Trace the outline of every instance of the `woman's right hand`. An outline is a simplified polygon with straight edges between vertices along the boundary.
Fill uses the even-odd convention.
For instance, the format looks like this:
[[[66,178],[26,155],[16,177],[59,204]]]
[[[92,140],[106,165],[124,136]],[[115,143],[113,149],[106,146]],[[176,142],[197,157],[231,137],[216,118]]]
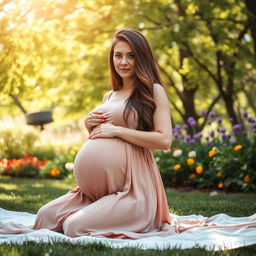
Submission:
[[[101,111],[93,111],[88,114],[84,121],[85,125],[89,132],[90,133],[93,129],[95,127],[101,124],[110,120],[110,113],[104,113]]]

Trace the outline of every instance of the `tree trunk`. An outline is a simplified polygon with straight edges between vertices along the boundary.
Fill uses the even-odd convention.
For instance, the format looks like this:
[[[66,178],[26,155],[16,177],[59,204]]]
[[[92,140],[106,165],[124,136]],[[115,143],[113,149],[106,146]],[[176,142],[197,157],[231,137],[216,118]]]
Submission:
[[[222,98],[225,104],[226,109],[229,117],[233,119],[233,123],[235,124],[238,123],[237,116],[236,111],[235,113],[233,102],[234,104],[233,95],[231,95],[224,93],[223,95],[222,93]]]
[[[256,4],[255,0],[245,0],[245,4],[247,9],[248,15],[248,19],[250,27],[251,33],[253,39],[254,45],[254,53],[256,56]]]

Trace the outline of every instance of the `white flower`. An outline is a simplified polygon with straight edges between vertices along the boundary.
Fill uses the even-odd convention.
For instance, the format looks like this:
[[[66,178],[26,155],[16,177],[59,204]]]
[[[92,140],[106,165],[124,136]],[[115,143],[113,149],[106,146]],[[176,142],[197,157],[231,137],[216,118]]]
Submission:
[[[69,162],[68,161],[65,165],[65,168],[70,171],[72,171],[74,167],[74,164]]]
[[[183,151],[179,149],[178,149],[174,151],[173,154],[174,157],[180,157],[181,156]]]
[[[196,151],[191,151],[188,153],[188,157],[193,158],[197,157],[196,156]]]
[[[210,194],[210,196],[217,196],[218,194],[218,192],[216,191],[212,191]]]
[[[161,159],[158,157],[155,158],[156,162],[157,162]]]

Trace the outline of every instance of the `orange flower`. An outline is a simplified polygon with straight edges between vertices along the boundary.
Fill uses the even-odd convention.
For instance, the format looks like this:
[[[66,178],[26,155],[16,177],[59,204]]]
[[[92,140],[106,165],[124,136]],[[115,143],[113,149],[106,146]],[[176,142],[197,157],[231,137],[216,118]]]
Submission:
[[[179,164],[175,164],[177,165],[174,165],[173,169],[176,171],[178,171],[181,167],[181,165]]]
[[[235,146],[234,149],[236,151],[238,151],[242,149],[242,145],[239,144]]]
[[[52,168],[50,172],[50,176],[56,177],[57,176],[60,174],[60,170],[56,168]]]
[[[172,177],[171,180],[172,183],[175,183],[176,182],[176,178],[174,177]]]
[[[250,180],[250,178],[247,174],[243,179],[244,182],[248,183]]]
[[[188,158],[187,161],[188,166],[189,165],[193,165],[195,162],[196,161],[192,158]]]
[[[219,177],[223,176],[222,175],[222,172],[218,171],[220,172],[217,172],[216,176]]]
[[[219,187],[220,189],[224,187],[224,185],[221,181],[218,185],[218,189]]]
[[[196,173],[200,175],[201,174],[203,173],[203,166],[200,165],[196,167]]]
[[[213,157],[216,153],[216,151],[217,150],[213,149],[209,151],[208,154],[209,157]]]

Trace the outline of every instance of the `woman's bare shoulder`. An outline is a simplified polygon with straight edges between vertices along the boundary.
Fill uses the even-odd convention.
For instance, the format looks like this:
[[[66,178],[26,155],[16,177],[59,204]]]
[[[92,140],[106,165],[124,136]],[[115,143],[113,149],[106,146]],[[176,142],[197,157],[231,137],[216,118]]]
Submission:
[[[153,87],[154,96],[158,97],[160,95],[166,95],[166,91],[164,87],[160,84],[156,83],[155,84],[154,82]]]

